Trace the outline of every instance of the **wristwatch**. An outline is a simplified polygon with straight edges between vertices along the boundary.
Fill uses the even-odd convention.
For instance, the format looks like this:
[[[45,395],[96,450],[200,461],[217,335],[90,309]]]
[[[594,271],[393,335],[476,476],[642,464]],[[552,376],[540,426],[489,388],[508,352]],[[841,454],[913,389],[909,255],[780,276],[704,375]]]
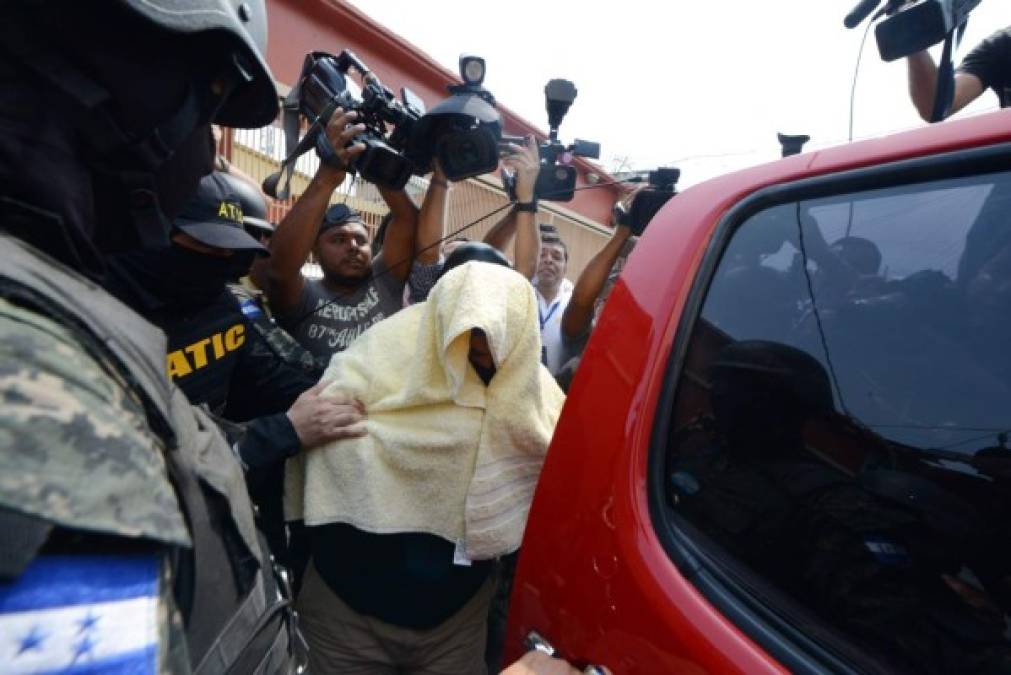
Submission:
[[[515,211],[520,212],[524,212],[537,213],[538,209],[538,203],[536,199],[526,202],[516,202],[513,207]]]

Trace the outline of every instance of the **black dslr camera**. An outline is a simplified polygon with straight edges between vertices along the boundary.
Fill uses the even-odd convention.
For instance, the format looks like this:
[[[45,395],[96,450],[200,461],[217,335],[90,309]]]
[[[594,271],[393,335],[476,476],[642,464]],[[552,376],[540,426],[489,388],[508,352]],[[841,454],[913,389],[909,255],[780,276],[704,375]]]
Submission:
[[[309,120],[317,122],[316,150],[322,160],[328,161],[332,152],[323,130],[336,108],[358,112],[357,122],[365,125],[365,130],[350,142],[365,145],[365,151],[354,160],[350,168],[359,174],[365,180],[394,189],[402,189],[414,171],[413,163],[403,153],[412,134],[414,126],[424,113],[424,107],[420,99],[406,88],[402,90],[403,102],[397,100],[394,94],[377,79],[353,52],[345,50],[336,56],[320,52],[307,54],[299,86],[301,93],[299,109]],[[362,79],[362,98],[358,100],[347,87],[346,77],[350,69],[357,71]],[[394,126],[391,134],[386,133],[386,124]]]
[[[558,130],[577,94],[577,89],[571,81],[560,79],[551,79],[544,88],[549,122],[549,139],[539,146],[540,168],[535,188],[535,196],[539,199],[562,202],[570,201],[574,196],[577,174],[576,168],[570,164],[574,156],[598,159],[600,154],[600,143],[576,139],[568,147],[558,140]],[[500,145],[500,150],[504,153],[510,151],[509,144],[524,145],[526,140],[521,137],[503,136]],[[504,181],[509,198],[515,200],[515,178],[509,175]]]
[[[639,236],[643,233],[648,224],[656,214],[676,193],[676,184],[680,177],[680,169],[672,167],[662,167],[650,172],[648,178],[649,186],[637,192],[628,206],[620,202],[615,204],[613,216],[616,223],[630,228],[634,235]]]

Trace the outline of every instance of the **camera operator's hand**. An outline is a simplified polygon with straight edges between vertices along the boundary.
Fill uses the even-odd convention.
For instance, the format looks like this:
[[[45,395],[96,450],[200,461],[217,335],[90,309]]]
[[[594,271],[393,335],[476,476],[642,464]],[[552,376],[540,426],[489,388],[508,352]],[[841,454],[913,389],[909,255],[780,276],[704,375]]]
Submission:
[[[442,167],[438,158],[433,158],[433,169],[432,173],[434,182],[448,186],[448,179],[446,174]]]
[[[354,122],[359,117],[356,111],[344,112],[341,108],[337,108],[334,112],[326,127],[325,132],[328,140],[335,151],[336,155],[345,168],[349,166],[353,158],[365,151],[365,146],[360,143],[348,146],[354,137],[365,130],[364,124]]]
[[[528,203],[534,200],[535,187],[540,167],[539,153],[536,139],[532,134],[527,137],[524,146],[511,146],[518,148],[518,152],[510,155],[502,160],[502,164],[514,172],[516,179],[515,190],[517,201],[521,203]]]
[[[364,410],[360,402],[342,393],[323,394],[323,390],[329,383],[321,381],[311,388],[302,393],[286,413],[295,430],[303,449],[309,449],[331,441],[363,436],[366,432]]]

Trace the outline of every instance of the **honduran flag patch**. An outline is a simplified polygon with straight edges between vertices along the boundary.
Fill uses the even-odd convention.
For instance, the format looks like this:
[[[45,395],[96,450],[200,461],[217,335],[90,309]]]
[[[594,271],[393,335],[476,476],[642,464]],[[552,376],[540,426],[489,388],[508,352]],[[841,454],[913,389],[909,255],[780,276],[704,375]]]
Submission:
[[[157,673],[158,645],[158,591],[160,564],[156,556],[44,556],[35,560],[15,582],[0,583],[0,673],[64,673],[74,675],[105,673],[144,675]]]
[[[263,312],[258,303],[251,299],[245,299],[240,304],[240,309],[245,316],[251,319],[263,316]]]

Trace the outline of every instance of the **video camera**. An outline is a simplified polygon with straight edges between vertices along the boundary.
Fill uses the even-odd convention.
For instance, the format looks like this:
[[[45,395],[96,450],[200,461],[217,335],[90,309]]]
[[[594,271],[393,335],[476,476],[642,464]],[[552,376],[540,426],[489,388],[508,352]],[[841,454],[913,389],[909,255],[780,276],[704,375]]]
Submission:
[[[365,151],[355,158],[350,169],[356,172],[365,180],[395,189],[402,189],[414,171],[413,162],[403,154],[414,127],[424,113],[424,103],[408,89],[402,89],[403,104],[397,100],[393,93],[379,81],[353,52],[345,50],[336,56],[319,52],[307,54],[300,83],[301,95],[298,108],[306,118],[318,122],[316,134],[316,149],[322,161],[331,160],[333,151],[323,131],[336,108],[359,113],[357,121],[365,126],[365,130],[351,140],[352,144],[359,143],[365,146]],[[362,97],[358,100],[347,87],[346,76],[352,67],[362,77]],[[386,123],[393,125],[394,131],[387,136]]]
[[[892,61],[919,52],[943,41],[956,30],[964,27],[969,15],[982,0],[887,0],[884,7],[873,16],[872,21],[884,16],[888,17],[874,28],[881,58],[885,61]],[[858,25],[882,4],[882,0],[863,0],[844,18],[844,26],[852,28]]]
[[[568,147],[558,140],[559,127],[578,93],[574,84],[570,81],[562,79],[551,79],[544,88],[549,123],[549,138],[539,146],[540,169],[535,186],[535,196],[539,199],[562,202],[570,201],[574,197],[577,175],[576,167],[571,166],[572,159],[577,156],[598,159],[600,155],[600,143],[576,139]],[[499,146],[502,153],[508,153],[510,144],[525,146],[525,138],[503,135]],[[515,200],[515,178],[508,175],[504,180],[505,188],[511,200]]]
[[[854,28],[875,12],[871,20],[875,21],[884,16],[888,17],[876,26],[875,33],[881,58],[885,61],[891,61],[914,54],[943,41],[944,46],[939,65],[934,104],[930,120],[936,122],[945,119],[950,109],[954,94],[954,67],[952,59],[953,45],[960,41],[970,13],[982,0],[886,0],[883,8],[877,10],[883,0],[861,0],[845,18],[844,25],[848,28]]]
[[[680,169],[673,167],[661,167],[654,171],[650,171],[648,177],[648,186],[635,193],[630,204],[626,207],[622,202],[615,203],[613,216],[616,223],[628,227],[634,235],[639,236],[643,233],[646,227],[656,214],[676,193],[676,184],[680,177]]]
[[[486,71],[484,58],[472,55],[460,55],[459,70],[463,84],[448,86],[450,97],[440,103],[422,118],[416,129],[411,148],[412,157],[423,173],[430,170],[433,158],[437,158],[448,180],[457,181],[494,171],[498,166],[498,142],[501,136],[501,119],[495,107],[495,98],[482,86]]]
[[[438,157],[449,179],[454,181],[494,170],[498,165],[497,145],[501,132],[500,120],[492,95],[481,87],[484,76],[484,60],[473,56],[461,56],[460,69],[464,84],[450,86],[451,97],[426,114],[423,101],[406,87],[401,90],[401,100],[375,76],[353,52],[345,50],[335,56],[324,52],[312,52],[306,56],[298,82],[284,101],[286,147],[289,152],[279,171],[264,180],[263,189],[273,197],[285,198],[296,159],[313,147],[322,161],[337,164],[336,154],[324,132],[336,108],[359,113],[356,122],[364,125],[366,129],[352,139],[348,145],[359,143],[365,146],[365,151],[356,157],[348,169],[367,181],[395,190],[402,189],[412,174],[421,175],[431,170],[433,157]],[[361,98],[351,92],[347,76],[350,70],[357,72],[362,79]],[[309,129],[299,141],[301,115],[309,121]],[[282,176],[288,176],[283,189],[278,189]]]

